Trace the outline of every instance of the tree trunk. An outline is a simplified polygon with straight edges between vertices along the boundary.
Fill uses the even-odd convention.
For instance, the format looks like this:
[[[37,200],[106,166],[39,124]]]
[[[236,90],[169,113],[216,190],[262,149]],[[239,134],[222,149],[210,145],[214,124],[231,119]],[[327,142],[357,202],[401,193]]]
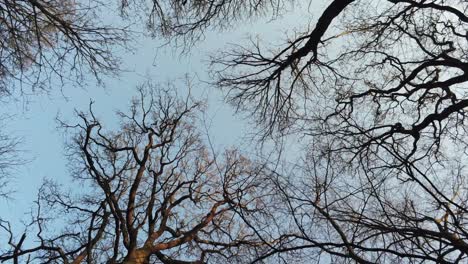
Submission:
[[[137,249],[130,252],[125,259],[122,264],[149,264],[149,259],[150,253],[148,250],[142,249]]]

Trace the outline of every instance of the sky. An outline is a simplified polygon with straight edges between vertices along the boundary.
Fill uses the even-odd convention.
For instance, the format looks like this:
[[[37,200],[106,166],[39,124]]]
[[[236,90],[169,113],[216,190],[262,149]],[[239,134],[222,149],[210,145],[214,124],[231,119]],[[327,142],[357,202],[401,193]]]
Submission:
[[[22,101],[11,102],[3,108],[3,114],[14,115],[7,123],[7,132],[22,137],[23,141],[20,147],[23,157],[30,161],[15,170],[13,185],[15,192],[10,200],[0,200],[0,207],[3,219],[9,220],[20,230],[20,219],[26,220],[33,201],[36,197],[38,188],[44,178],[50,178],[66,185],[70,183],[70,174],[67,169],[67,160],[64,154],[64,144],[66,136],[58,127],[56,120],[57,116],[66,121],[74,122],[74,110],[86,110],[91,99],[95,101],[94,108],[96,114],[105,123],[115,122],[117,118],[115,114],[115,110],[127,110],[132,96],[136,95],[135,86],[149,80],[161,83],[173,80],[180,80],[187,75],[194,80],[193,94],[199,98],[208,98],[207,118],[212,119],[209,135],[217,149],[232,146],[247,147],[246,136],[255,130],[242,115],[235,114],[233,108],[223,102],[223,93],[203,81],[210,81],[207,73],[208,55],[225,48],[231,43],[245,43],[249,36],[261,39],[266,43],[275,42],[282,43],[288,34],[293,34],[292,29],[305,30],[309,22],[317,18],[310,14],[315,12],[311,9],[294,6],[295,11],[287,13],[281,18],[276,20],[262,19],[253,24],[245,23],[234,29],[207,33],[205,39],[197,44],[189,53],[181,56],[180,51],[170,46],[160,47],[163,42],[156,39],[141,37],[137,43],[131,43],[137,48],[131,53],[121,54],[125,71],[117,78],[104,78],[105,87],[97,86],[91,79],[81,87],[63,87],[62,91],[54,90],[50,93],[31,97],[31,101],[26,104]],[[178,89],[183,94],[187,92],[186,86],[180,85]]]

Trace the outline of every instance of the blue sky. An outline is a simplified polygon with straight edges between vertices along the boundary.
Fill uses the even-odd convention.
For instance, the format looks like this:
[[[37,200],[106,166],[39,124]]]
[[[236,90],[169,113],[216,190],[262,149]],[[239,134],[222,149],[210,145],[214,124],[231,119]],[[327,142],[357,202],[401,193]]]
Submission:
[[[122,54],[123,67],[127,70],[117,78],[104,78],[105,87],[98,87],[91,79],[82,87],[63,87],[63,94],[56,90],[49,94],[31,97],[32,101],[25,105],[22,101],[12,102],[4,109],[3,113],[14,114],[13,118],[7,122],[7,131],[24,139],[21,148],[25,157],[31,161],[16,170],[14,182],[12,186],[16,191],[12,200],[0,200],[0,210],[2,210],[2,218],[9,220],[18,227],[19,220],[27,218],[26,214],[36,196],[38,188],[44,178],[50,178],[65,184],[69,183],[70,177],[66,167],[67,161],[64,155],[64,138],[63,131],[57,129],[55,118],[59,114],[62,120],[74,121],[73,110],[86,110],[91,98],[95,101],[95,113],[106,123],[116,122],[115,110],[126,110],[131,98],[136,93],[135,86],[149,79],[153,81],[163,83],[167,81],[183,78],[186,74],[194,78],[195,85],[192,93],[197,97],[208,98],[209,107],[206,115],[213,120],[210,132],[211,139],[218,149],[235,145],[243,147],[248,146],[244,138],[252,129],[240,115],[234,115],[233,109],[223,102],[223,93],[198,80],[205,81],[209,80],[206,70],[208,55],[226,47],[230,43],[245,43],[249,36],[258,36],[266,44],[272,41],[283,44],[287,34],[294,33],[291,29],[295,27],[300,30],[306,29],[308,21],[313,19],[307,8],[301,9],[296,6],[297,12],[291,12],[280,19],[272,21],[264,19],[254,24],[244,24],[234,30],[208,33],[205,40],[199,43],[186,55],[181,56],[178,51],[171,47],[160,48],[161,42],[156,39],[142,38],[135,44],[136,48],[132,54]],[[181,84],[179,92],[183,94],[188,90]]]

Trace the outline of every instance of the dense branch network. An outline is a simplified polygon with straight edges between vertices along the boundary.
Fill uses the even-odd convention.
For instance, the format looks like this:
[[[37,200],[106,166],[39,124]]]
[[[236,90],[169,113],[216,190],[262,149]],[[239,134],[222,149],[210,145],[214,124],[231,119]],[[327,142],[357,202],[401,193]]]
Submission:
[[[263,245],[252,230],[240,220],[239,212],[246,214],[260,211],[269,195],[264,181],[256,176],[261,169],[233,149],[215,157],[204,144],[194,125],[196,112],[200,110],[200,104],[189,101],[180,101],[166,92],[157,93],[141,90],[141,96],[135,99],[129,113],[120,113],[122,120],[121,126],[113,131],[107,131],[90,110],[89,114],[79,113],[80,123],[75,126],[63,125],[77,132],[69,149],[75,171],[75,179],[83,186],[67,193],[52,181],[45,182],[39,193],[36,205],[38,211],[34,215],[31,226],[38,230],[36,237],[31,239],[38,241],[40,245],[29,247],[24,241],[32,232],[26,233],[19,238],[14,237],[10,228],[6,223],[1,226],[10,234],[10,249],[2,252],[0,261],[64,263],[164,263],[248,262]],[[60,221],[55,222],[53,213],[64,214]],[[51,225],[62,223],[60,230],[50,230]]]
[[[467,146],[466,121],[468,70],[468,6],[466,1],[383,0],[379,1],[328,1],[328,5],[319,16],[313,29],[288,42],[283,49],[266,53],[259,45],[226,52],[213,62],[219,66],[218,83],[221,88],[226,89],[230,100],[241,109],[254,113],[267,136],[282,136],[291,133],[301,134],[308,143],[306,154],[291,170],[274,169],[284,179],[275,183],[286,202],[288,212],[282,216],[297,230],[284,237],[282,242],[259,260],[269,259],[294,253],[329,258],[336,262],[381,263],[430,261],[440,263],[459,263],[467,260],[467,208],[468,191],[466,177]]]
[[[468,81],[468,3],[461,0],[330,0],[317,19],[314,27],[286,43],[283,48],[266,53],[260,44],[222,53],[214,62],[218,86],[225,90],[234,105],[253,114],[266,136],[284,136],[290,133],[301,134],[305,151],[303,159],[291,161],[292,165],[267,164],[259,167],[233,150],[219,156],[208,151],[196,131],[192,117],[195,106],[165,97],[152,96],[148,105],[142,103],[146,93],[133,104],[129,114],[121,114],[122,124],[118,130],[106,132],[93,113],[79,115],[81,123],[74,127],[78,132],[72,150],[73,164],[82,164],[74,177],[90,184],[77,197],[61,191],[51,181],[45,184],[36,203],[37,211],[33,220],[39,245],[27,247],[27,235],[15,237],[8,223],[1,222],[1,227],[10,237],[8,250],[2,252],[0,260],[78,263],[145,263],[158,262],[169,263],[236,262],[280,262],[329,261],[335,263],[413,263],[417,262],[464,263],[468,256],[468,207],[466,110],[468,103],[466,88]],[[223,28],[239,20],[270,12],[280,13],[283,1],[152,1],[147,23],[152,32],[189,41],[198,40],[208,28]],[[66,212],[70,216],[67,228],[56,234],[47,231],[45,223],[54,220],[43,216],[45,212]],[[148,1],[121,1],[121,12],[148,5]],[[44,24],[61,21],[43,12]],[[33,11],[40,8],[31,1],[22,5]],[[49,33],[56,37],[57,27]],[[20,69],[24,63],[8,69]],[[35,33],[24,38],[33,39]]]
[[[97,16],[100,9],[99,2],[87,3],[83,1],[24,0],[1,0],[0,5],[0,34],[2,38],[0,45],[0,92],[4,95],[9,95],[16,92],[15,87],[19,87],[22,93],[30,93],[31,91],[48,90],[54,86],[70,82],[82,81],[89,73],[99,79],[102,74],[114,74],[119,68],[117,57],[113,51],[113,46],[125,44],[127,32],[117,27],[104,24]]]

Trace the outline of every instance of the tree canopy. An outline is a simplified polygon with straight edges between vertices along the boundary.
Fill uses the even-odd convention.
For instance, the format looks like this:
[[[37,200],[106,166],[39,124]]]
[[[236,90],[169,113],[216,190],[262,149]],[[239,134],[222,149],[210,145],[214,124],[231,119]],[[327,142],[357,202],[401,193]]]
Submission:
[[[462,263],[468,260],[468,184],[466,179],[467,145],[465,110],[468,105],[466,86],[468,82],[468,3],[463,0],[327,0],[310,27],[275,48],[264,42],[236,43],[235,49],[224,49],[212,57],[212,84],[225,93],[227,101],[255,122],[262,144],[299,135],[302,149],[292,145],[278,147],[279,161],[267,155],[253,159],[239,149],[216,154],[197,132],[196,113],[201,108],[197,102],[173,98],[163,89],[151,85],[135,99],[129,112],[120,113],[121,127],[108,132],[92,111],[78,114],[79,125],[62,124],[76,133],[69,147],[73,177],[89,184],[81,194],[64,193],[52,182],[45,183],[36,202],[37,214],[33,223],[40,231],[45,224],[43,211],[65,210],[65,231],[45,235],[38,231],[39,246],[23,247],[24,236],[17,239],[7,224],[1,224],[10,238],[9,248],[0,254],[0,260],[84,263],[213,263],[223,262],[276,263],[306,262],[343,263]],[[7,56],[0,62],[5,76],[21,79],[27,70],[35,79],[44,63],[53,60],[88,68],[95,73],[115,71],[110,45],[125,42],[125,30],[108,27],[93,27],[80,8],[52,1],[28,1],[15,5],[9,1],[0,3],[6,38],[0,49]],[[121,1],[118,10],[124,20],[134,18],[145,25],[150,35],[182,42],[191,47],[208,31],[229,28],[265,15],[281,14],[291,1],[248,1],[234,0],[212,1],[141,1]],[[287,148],[293,152],[301,152],[298,159],[282,155]],[[77,55],[55,57],[61,50]],[[27,15],[11,15],[10,9]]]
[[[158,261],[165,263],[204,263],[208,261],[238,261],[251,258],[261,242],[247,225],[242,223],[239,211],[255,212],[265,208],[264,203],[270,194],[265,191],[266,184],[258,174],[261,169],[235,149],[227,150],[219,155],[213,152],[204,144],[194,124],[197,113],[201,110],[200,102],[182,101],[168,91],[154,92],[155,86],[145,86],[134,100],[129,111],[118,113],[122,121],[119,128],[114,131],[107,129],[95,116],[90,105],[89,113],[78,112],[79,123],[75,125],[62,124],[64,128],[74,134],[68,148],[74,178],[83,188],[66,191],[51,180],[45,182],[39,191],[33,223],[38,231],[35,239],[40,243],[30,248],[22,248],[26,233],[16,244],[10,236],[10,248],[0,259],[18,262],[35,261],[47,263],[151,263]],[[65,227],[45,235],[40,231],[65,220]],[[2,226],[11,234],[9,227]]]

